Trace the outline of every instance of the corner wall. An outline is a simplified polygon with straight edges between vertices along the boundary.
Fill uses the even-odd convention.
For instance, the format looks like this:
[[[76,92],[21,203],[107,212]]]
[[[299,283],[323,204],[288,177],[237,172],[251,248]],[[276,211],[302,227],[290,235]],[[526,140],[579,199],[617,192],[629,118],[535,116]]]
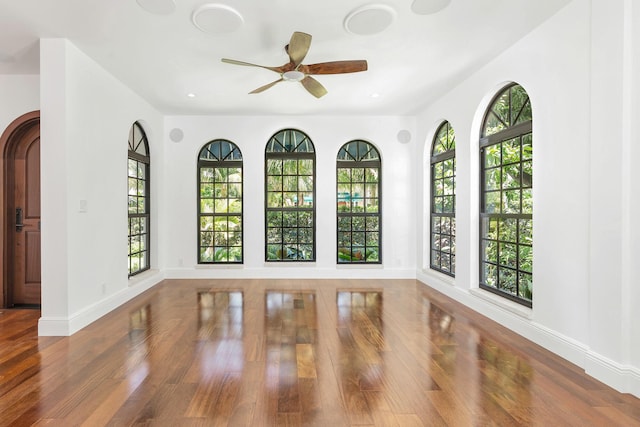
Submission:
[[[132,282],[127,277],[126,231],[127,227],[127,142],[130,125],[137,120],[143,120],[149,137],[153,165],[162,166],[162,116],[134,93],[65,39],[42,39],[41,44],[41,156],[42,204],[42,316],[39,323],[39,335],[70,335],[159,281],[163,277],[155,270]],[[152,232],[152,267],[158,269],[158,228],[162,226],[162,215],[156,215]],[[161,186],[161,167],[152,170],[152,185]],[[157,212],[159,192],[152,187],[152,211]]]
[[[638,104],[628,93],[637,93],[637,67],[640,57],[629,48],[630,41],[638,41],[638,11],[630,18],[632,2],[627,0],[586,2],[574,1],[421,113],[418,118],[419,133],[424,144],[421,165],[423,172],[418,196],[423,199],[420,254],[417,262],[424,268],[417,273],[420,280],[584,368],[587,373],[621,391],[640,395],[639,342],[636,331],[640,313],[629,301],[638,301],[638,287],[631,285],[639,249],[630,236],[639,234],[631,218],[639,214],[635,181],[629,175],[633,169],[628,161],[638,145],[636,132],[629,132],[638,112]],[[533,111],[534,169],[534,300],[530,310],[478,289],[479,166],[478,145],[480,122],[491,97],[509,80],[521,84],[530,95]],[[456,132],[458,168],[457,179],[457,273],[454,281],[428,270],[429,226],[429,150],[434,131],[441,119],[450,120]]]

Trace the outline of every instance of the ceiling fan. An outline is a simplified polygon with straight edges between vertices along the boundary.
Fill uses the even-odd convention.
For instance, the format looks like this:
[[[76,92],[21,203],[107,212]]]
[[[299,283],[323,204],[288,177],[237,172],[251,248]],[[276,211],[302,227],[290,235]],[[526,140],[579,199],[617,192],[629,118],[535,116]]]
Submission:
[[[328,62],[306,65],[301,63],[305,57],[310,47],[312,36],[302,32],[294,32],[290,40],[289,44],[285,46],[285,50],[290,58],[290,62],[278,67],[272,67],[254,64],[226,58],[221,58],[222,62],[231,64],[264,68],[280,74],[280,78],[270,83],[260,87],[250,92],[251,94],[263,92],[281,81],[287,81],[300,82],[307,91],[317,98],[324,96],[327,92],[324,86],[310,75],[335,74],[358,72],[367,70],[367,60],[353,60]]]

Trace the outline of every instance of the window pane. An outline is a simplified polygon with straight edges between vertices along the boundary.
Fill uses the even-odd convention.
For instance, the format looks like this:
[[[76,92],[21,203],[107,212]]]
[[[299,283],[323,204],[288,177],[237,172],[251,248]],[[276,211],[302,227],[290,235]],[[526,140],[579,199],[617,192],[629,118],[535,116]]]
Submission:
[[[213,176],[214,176],[213,172],[213,168],[208,168],[204,167],[200,169],[200,181],[203,182],[213,182]]]
[[[509,214],[516,214],[521,212],[520,198],[521,194],[521,190],[510,190],[503,192],[503,197],[502,212]]]
[[[520,164],[513,165],[503,166],[502,170],[503,184],[503,188],[515,188],[520,187]]]
[[[484,168],[488,168],[500,165],[502,163],[501,161],[500,144],[491,146],[484,148]]]
[[[485,190],[497,190],[501,188],[501,169],[497,168],[493,168],[495,169],[490,169],[485,171]]]
[[[137,177],[137,161],[132,159],[128,159],[128,176],[131,177]]]
[[[371,183],[378,183],[379,179],[379,175],[378,177],[379,172],[377,168],[369,168],[365,169],[365,181]]]
[[[270,176],[278,176],[282,175],[283,168],[283,164],[282,160],[278,159],[267,159],[267,174]]]
[[[490,213],[499,213],[501,205],[500,194],[502,194],[498,191],[496,192],[487,192],[485,196],[485,212]]]
[[[520,142],[519,138],[513,138],[513,139],[502,142],[502,163],[505,164],[515,163],[520,161]]]

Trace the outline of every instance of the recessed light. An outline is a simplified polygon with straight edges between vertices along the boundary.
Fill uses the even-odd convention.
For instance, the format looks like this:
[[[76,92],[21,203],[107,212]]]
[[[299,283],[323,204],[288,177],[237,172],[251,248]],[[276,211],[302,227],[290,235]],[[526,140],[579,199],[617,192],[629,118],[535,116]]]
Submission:
[[[186,96],[189,98],[194,98],[197,96],[193,93],[188,93]]]
[[[174,11],[176,6],[174,0],[136,0],[139,6],[146,11],[153,14],[162,15],[166,15],[170,14]]]
[[[396,16],[396,11],[391,6],[380,4],[374,4],[361,7],[353,11],[345,18],[344,25],[345,29],[349,32],[360,35],[369,35],[381,32],[387,28],[394,20]]]
[[[192,22],[197,28],[206,33],[213,34],[220,34],[229,33],[237,30],[244,22],[242,15],[234,9],[226,5],[220,4],[204,4],[194,11],[192,17]]]
[[[380,96],[380,94],[378,93],[373,93],[369,96],[371,96],[371,98],[379,98]]]
[[[417,14],[422,15],[427,15],[436,13],[444,9],[450,4],[451,0],[414,0],[411,7],[412,11]]]

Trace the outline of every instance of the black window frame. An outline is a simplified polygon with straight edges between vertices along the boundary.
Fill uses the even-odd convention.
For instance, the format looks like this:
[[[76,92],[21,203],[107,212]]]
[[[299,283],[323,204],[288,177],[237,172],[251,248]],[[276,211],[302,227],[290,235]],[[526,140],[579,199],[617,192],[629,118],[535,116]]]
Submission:
[[[533,307],[533,149],[532,114],[529,96],[525,89],[517,83],[511,83],[500,90],[492,100],[485,113],[479,142],[480,182],[479,257],[479,287],[483,289],[528,307]],[[513,105],[515,97],[513,93],[519,87],[527,97],[514,116]],[[512,193],[519,190],[518,212],[503,212],[506,200],[507,211],[512,209],[507,192]],[[495,114],[497,103],[508,93],[508,114]],[[487,151],[499,147],[499,162],[488,166]],[[496,206],[495,197],[491,196],[491,201],[487,200],[489,194],[498,194],[499,212],[488,211],[488,206]],[[515,276],[515,292],[504,289],[510,276]],[[517,161],[514,154],[504,154],[517,143]],[[529,193],[530,208],[523,203],[525,199],[523,195],[525,191]],[[493,175],[499,182],[499,187],[486,183],[494,181]],[[490,116],[497,129],[488,128]],[[523,121],[523,114],[532,118]],[[489,283],[489,277],[494,281],[495,286]],[[514,253],[515,261],[511,260],[511,253]]]
[[[382,162],[379,150],[372,143],[362,140],[353,140],[346,143],[339,149],[336,162],[336,263],[340,265],[363,264],[382,264]],[[362,186],[363,190],[362,204],[362,212],[355,212],[351,203],[354,183]],[[350,169],[350,178],[348,182],[350,189],[348,196],[342,195],[341,188],[348,181],[340,181],[340,169]],[[376,197],[368,197],[366,187],[372,182],[376,182]],[[373,212],[366,212],[367,201],[377,199],[377,210]],[[367,175],[367,169],[377,169],[377,181],[369,181]],[[355,246],[356,250],[354,253],[354,233],[362,234],[363,245]],[[363,169],[361,181],[353,181],[353,169]],[[351,207],[349,211],[341,211],[342,205]],[[355,152],[349,149],[349,144],[355,144]],[[361,223],[354,231],[354,223]],[[369,244],[376,235],[375,244]],[[373,253],[377,254],[376,258],[370,258]],[[375,229],[370,228],[377,223]],[[350,157],[347,160],[340,157]],[[364,250],[364,256],[360,250]],[[349,238],[345,239],[347,233]]]
[[[430,210],[430,231],[429,264],[431,269],[455,278],[455,241],[456,219],[456,169],[455,132],[448,121],[443,121],[435,133],[431,147],[430,170],[431,185]],[[446,180],[452,180],[452,194],[445,194],[444,189]],[[445,163],[452,159],[452,175],[445,175]],[[445,199],[451,198],[450,209],[446,209]],[[438,144],[443,145],[443,151],[436,153]],[[439,195],[438,184],[442,183],[443,193]],[[443,144],[442,135],[446,136]],[[438,175],[441,167],[442,174]],[[449,259],[447,267],[446,259]]]
[[[132,124],[129,131],[128,144],[127,172],[128,184],[128,277],[134,276],[150,269],[151,265],[150,230],[151,225],[150,204],[150,173],[151,165],[148,138],[141,124],[137,121]],[[144,265],[132,272],[133,255],[140,259],[140,254],[144,254]],[[135,176],[130,175],[130,161],[136,162],[136,172]],[[131,252],[136,239],[143,247],[140,251]],[[136,194],[131,194],[131,179],[136,182]],[[141,181],[144,186],[144,191],[141,196],[138,191]],[[135,200],[136,212],[131,212],[133,196]],[[140,176],[139,167],[140,163],[144,165],[143,176]],[[140,212],[140,199],[143,199],[144,212]],[[134,223],[140,224],[140,220],[144,220],[145,225],[136,227]]]
[[[276,132],[269,140],[265,148],[264,179],[265,244],[264,262],[315,262],[317,253],[316,246],[316,159],[315,148],[312,141],[306,133],[298,129],[288,128]],[[305,191],[298,191],[301,176],[311,177],[313,188],[311,192]],[[280,175],[269,173],[270,160],[282,160],[283,166]],[[311,160],[313,166],[311,175],[300,175],[300,161]],[[296,160],[296,174],[286,174],[284,170],[285,161]],[[284,182],[288,177],[290,182],[291,177],[297,177],[296,184],[296,191],[285,191]],[[284,206],[285,197],[285,193],[294,193],[302,195],[296,197],[294,204],[288,206]],[[283,206],[270,206],[270,195],[279,194]],[[312,207],[305,207],[305,198],[302,193],[311,193]],[[280,191],[270,191],[269,186],[276,181],[280,177]],[[284,234],[288,231],[292,237],[294,233],[291,229],[295,229],[295,243],[286,242],[287,238]],[[306,257],[308,247],[311,252],[310,256]],[[295,226],[291,225],[295,216]],[[273,252],[275,257],[269,258]],[[310,237],[312,241],[304,240]]]
[[[205,144],[198,153],[197,172],[197,255],[198,264],[244,264],[244,176],[242,152],[236,144],[226,139],[215,139]],[[240,181],[229,181],[229,176],[223,181],[216,181],[215,169],[239,169]],[[239,185],[240,191],[240,212],[229,212],[230,200],[238,201],[237,197],[229,197],[229,185]],[[211,197],[205,198],[211,200],[211,212],[204,212],[202,208],[203,204],[203,185],[211,186]],[[216,212],[216,200],[226,200],[227,212]],[[227,197],[217,197],[215,188],[218,184],[226,188]],[[226,218],[226,225],[224,230],[215,230],[216,219]],[[210,181],[202,181],[203,169],[214,169]],[[211,217],[211,230],[202,230],[202,220]],[[212,249],[212,260],[203,260],[203,250]],[[238,224],[230,220],[230,217],[239,217],[239,229],[231,230],[230,224],[237,228]],[[219,250],[226,250],[227,259],[217,259]],[[230,260],[229,255],[235,252],[240,246],[240,256]],[[210,234],[210,244],[203,243],[203,233]],[[236,235],[232,240],[229,233],[235,234],[240,233],[239,245],[231,243],[239,241]],[[215,243],[219,233],[224,244]]]

